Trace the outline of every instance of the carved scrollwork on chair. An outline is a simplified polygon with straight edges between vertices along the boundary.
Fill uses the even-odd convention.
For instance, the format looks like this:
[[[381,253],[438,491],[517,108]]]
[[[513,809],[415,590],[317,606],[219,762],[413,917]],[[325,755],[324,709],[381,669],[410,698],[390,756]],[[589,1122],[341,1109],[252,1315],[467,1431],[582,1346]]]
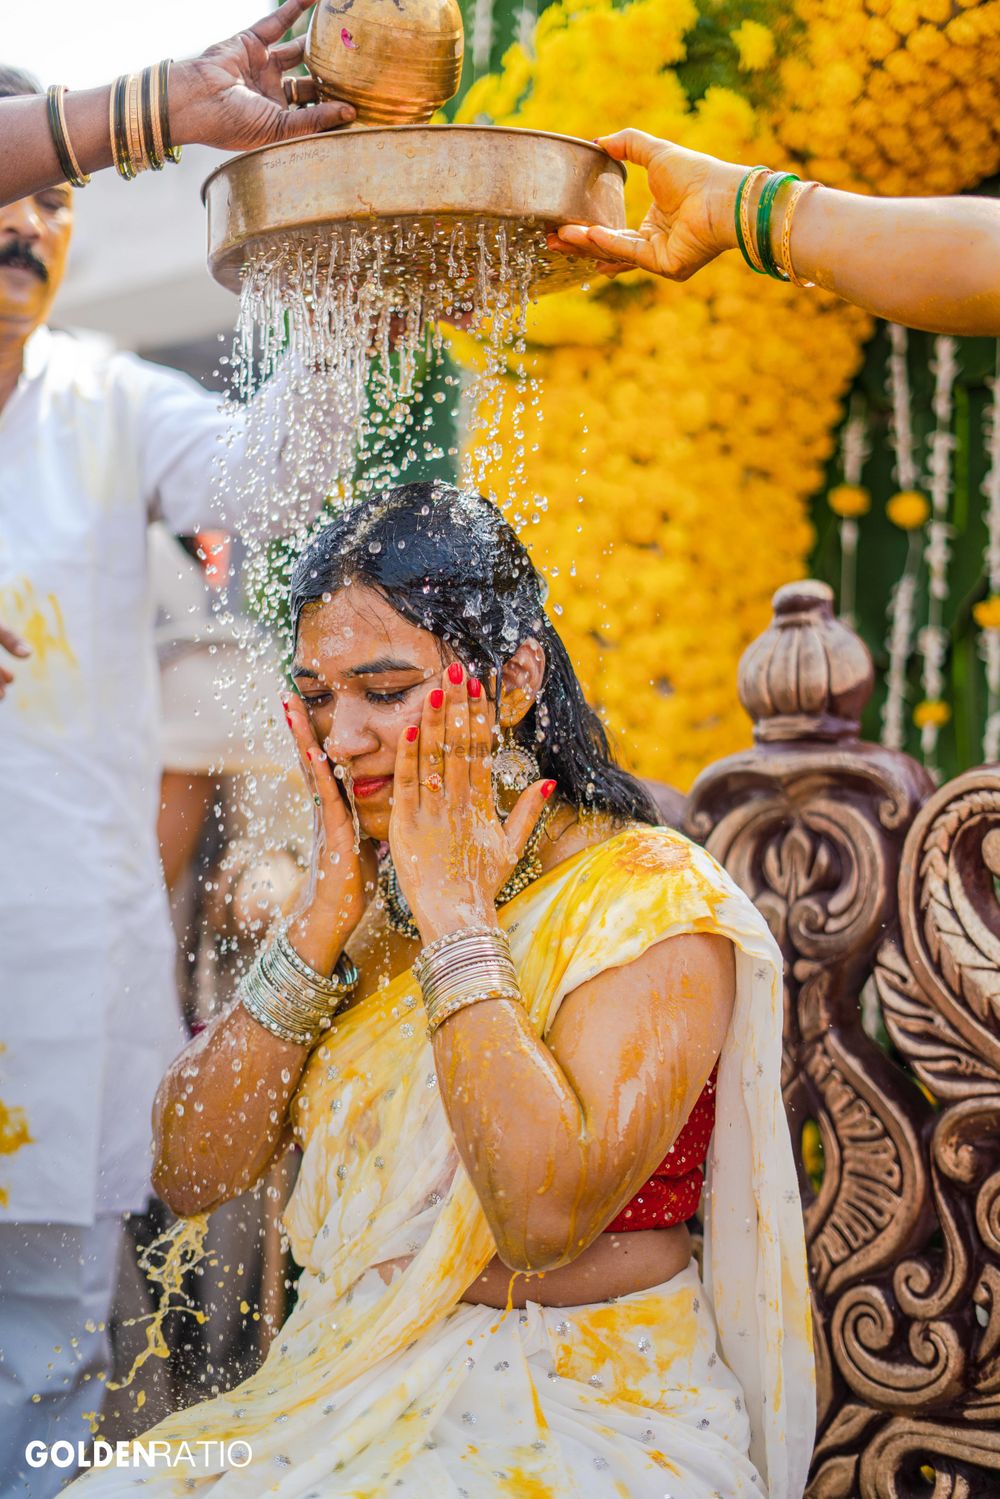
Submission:
[[[934,1495],[1000,1494],[1000,901],[1000,766],[983,766],[957,777],[928,800],[907,837],[899,886],[900,938],[889,938],[880,952],[876,977],[886,1025],[893,1040],[940,1107],[928,1139],[929,1174],[940,1240],[898,1264],[893,1287],[900,1310],[908,1320],[907,1338],[949,1345],[947,1398],[926,1402],[920,1411],[933,1420],[894,1423],[881,1434],[879,1449],[894,1474],[919,1459],[938,1474]],[[871,1492],[891,1499],[910,1490],[883,1484]],[[861,1474],[875,1468],[867,1455]]]
[[[858,719],[872,688],[872,663],[862,642],[834,618],[830,589],[808,581],[778,591],[772,627],[747,650],[740,668],[740,697],[755,722],[755,747],[711,767],[698,779],[689,797],[687,827],[721,861],[767,917],[786,959],[786,1011],[783,1086],[793,1139],[797,1144],[815,1312],[820,1433],[810,1490],[811,1499],[853,1499],[858,1490],[858,1454],[892,1416],[949,1397],[953,1351],[949,1336],[923,1331],[907,1345],[893,1284],[895,1267],[921,1250],[932,1224],[924,1135],[931,1126],[933,1108],[911,1079],[863,1029],[859,999],[885,936],[896,930],[896,889],[905,832],[932,787],[925,770],[907,757],[858,740]],[[819,1130],[823,1169],[807,1171],[802,1156],[804,1137]]]

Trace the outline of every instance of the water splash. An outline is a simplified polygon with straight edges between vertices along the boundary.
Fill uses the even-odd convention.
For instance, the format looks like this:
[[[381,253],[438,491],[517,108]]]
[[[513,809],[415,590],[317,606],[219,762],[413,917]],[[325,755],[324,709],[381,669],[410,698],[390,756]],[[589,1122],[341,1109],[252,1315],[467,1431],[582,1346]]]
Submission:
[[[219,654],[215,696],[237,706],[230,750],[222,746],[217,769],[225,776],[231,764],[245,765],[227,832],[238,826],[235,866],[241,868],[247,853],[308,861],[313,802],[305,789],[288,795],[296,758],[276,705],[290,642],[285,602],[289,565],[322,518],[321,501],[341,504],[409,478],[425,477],[428,461],[447,456],[433,449],[434,422],[443,405],[459,425],[450,478],[463,489],[482,489],[499,453],[499,432],[508,408],[519,449],[505,469],[514,476],[511,492],[494,496],[517,527],[529,525],[543,503],[529,492],[524,469],[523,417],[542,398],[539,384],[528,372],[524,331],[536,259],[546,252],[540,226],[442,222],[436,234],[413,222],[357,226],[346,233],[300,237],[255,256],[245,269],[230,366],[229,410],[233,434],[220,453],[217,482],[227,494],[226,511],[241,513],[244,557],[239,591],[218,591],[220,622],[240,649]],[[170,1244],[158,1276],[165,1293],[160,1315],[153,1319],[140,1362],[167,1355],[161,1316],[182,1303],[185,1278],[203,1256],[199,1241]],[[219,978],[206,980],[207,1016],[232,998],[228,942],[240,968],[248,963],[272,912],[262,912],[259,930],[216,942]],[[479,335],[481,355],[475,372],[458,375],[447,365],[442,324],[450,319]],[[362,831],[349,775],[338,766],[352,817],[355,853],[361,850]],[[209,1305],[226,1303],[232,1292],[202,1284]],[[214,811],[222,829],[222,797]],[[226,878],[228,853],[218,865]],[[385,968],[391,944],[384,938]]]

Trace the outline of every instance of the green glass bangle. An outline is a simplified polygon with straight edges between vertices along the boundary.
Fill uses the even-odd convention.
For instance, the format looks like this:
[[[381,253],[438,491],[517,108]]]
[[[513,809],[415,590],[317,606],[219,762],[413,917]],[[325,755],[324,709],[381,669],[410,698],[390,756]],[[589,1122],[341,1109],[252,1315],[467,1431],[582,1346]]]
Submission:
[[[172,59],[163,59],[159,65],[159,114],[161,131],[164,147],[164,156],[169,162],[180,163],[182,147],[172,145],[170,129],[168,90],[169,90],[169,76]]]
[[[778,191],[787,182],[796,182],[800,180],[796,174],[788,173],[772,173],[765,184],[758,202],[756,222],[756,247],[766,272],[770,276],[781,281],[788,279],[779,268],[773,252],[770,229],[771,215],[774,201]]]
[[[128,75],[124,74],[118,78],[114,87],[114,124],[116,144],[116,165],[119,175],[126,181],[133,180],[136,174],[128,149],[127,129],[125,116]]]
[[[764,274],[760,267],[754,263],[748,251],[743,231],[741,220],[742,200],[749,181],[757,173],[767,168],[759,165],[748,170],[744,176],[737,190],[734,213],[737,244],[746,263],[753,272],[760,274]]]
[[[155,170],[161,170],[166,162],[156,154],[152,109],[152,84],[154,68],[148,67],[141,73],[141,94],[142,128],[145,148],[148,154],[151,167]]]

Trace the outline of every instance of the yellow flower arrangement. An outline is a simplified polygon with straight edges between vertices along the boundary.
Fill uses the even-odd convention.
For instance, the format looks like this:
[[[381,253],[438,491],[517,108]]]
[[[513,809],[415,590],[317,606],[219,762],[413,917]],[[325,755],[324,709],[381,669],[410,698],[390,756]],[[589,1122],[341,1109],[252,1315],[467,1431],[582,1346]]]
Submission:
[[[930,513],[930,505],[926,497],[917,490],[898,491],[886,504],[886,513],[890,521],[900,529],[908,531],[916,529],[924,525]]]
[[[1000,596],[992,595],[973,606],[973,616],[980,628],[986,630],[1000,630]]]
[[[551,606],[587,689],[634,768],[685,788],[704,765],[749,743],[749,724],[736,698],[736,666],[743,649],[768,622],[773,589],[804,572],[812,540],[807,503],[820,486],[846,391],[859,363],[872,320],[822,290],[806,292],[752,275],[734,255],[726,255],[680,287],[637,273],[544,300],[529,314],[527,372],[544,382],[541,405],[505,399],[496,446],[480,456],[484,485],[517,516],[530,517],[523,536],[549,577]],[[726,39],[732,61],[715,82],[687,91],[687,41],[702,12],[694,0],[562,0],[543,11],[529,48],[512,46],[500,71],[474,84],[457,117],[593,137],[629,124],[728,160],[772,163],[841,187],[887,194],[949,192],[974,184],[1000,167],[996,103],[1000,66],[1000,0],[966,0],[959,15],[943,0],[775,0],[764,27],[759,8]],[[630,170],[626,190],[627,219],[636,226],[649,204],[643,172]],[[471,339],[457,340],[459,358],[472,359]],[[831,505],[861,506],[858,490]],[[918,495],[896,509],[913,516]]]
[[[831,510],[841,518],[852,519],[865,515],[870,510],[871,498],[869,491],[863,486],[851,484],[842,484],[831,489],[827,496],[827,502]]]

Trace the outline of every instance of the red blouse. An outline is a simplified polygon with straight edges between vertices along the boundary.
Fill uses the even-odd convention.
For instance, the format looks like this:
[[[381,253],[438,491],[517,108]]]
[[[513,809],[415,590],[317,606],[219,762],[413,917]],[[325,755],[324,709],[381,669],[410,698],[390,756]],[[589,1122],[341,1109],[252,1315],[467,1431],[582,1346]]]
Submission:
[[[697,1209],[703,1187],[703,1168],[715,1120],[716,1066],[678,1136],[661,1164],[648,1181],[607,1226],[605,1232],[619,1232],[676,1225],[687,1221]]]

